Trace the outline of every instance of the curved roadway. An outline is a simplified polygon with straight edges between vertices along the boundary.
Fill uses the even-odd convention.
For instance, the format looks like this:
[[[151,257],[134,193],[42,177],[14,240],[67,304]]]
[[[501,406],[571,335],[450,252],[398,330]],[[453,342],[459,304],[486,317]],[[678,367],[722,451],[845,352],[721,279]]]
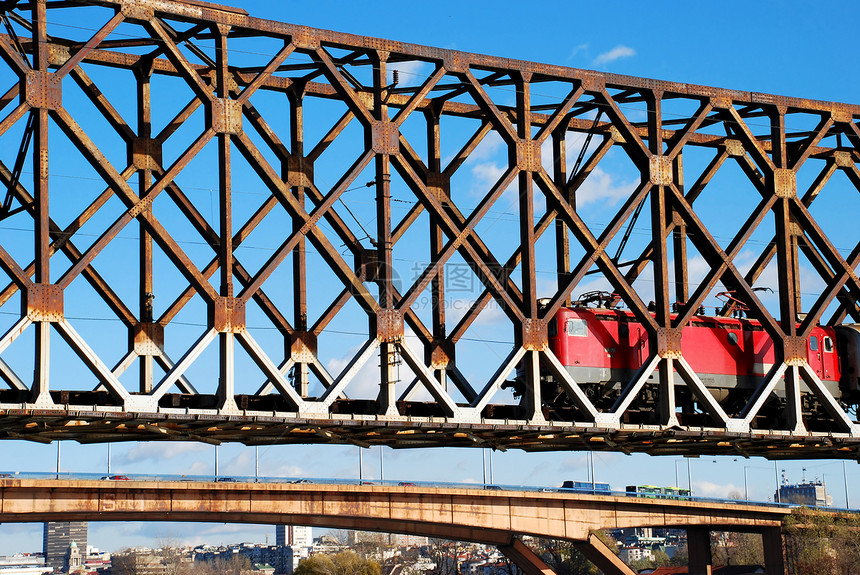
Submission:
[[[719,501],[651,499],[610,495],[420,486],[348,485],[181,481],[115,481],[52,479],[0,478],[0,522],[87,521],[157,521],[274,524],[290,523],[335,528],[405,533],[507,546],[517,534],[582,541],[588,538],[589,530],[644,526],[706,526],[711,530],[752,531],[779,526],[784,516],[791,513],[791,508]]]

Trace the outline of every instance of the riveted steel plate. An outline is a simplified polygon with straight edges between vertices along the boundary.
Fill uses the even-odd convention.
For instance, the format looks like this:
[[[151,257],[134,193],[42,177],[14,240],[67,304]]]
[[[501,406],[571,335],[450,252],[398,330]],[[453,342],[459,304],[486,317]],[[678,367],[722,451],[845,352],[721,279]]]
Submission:
[[[657,345],[658,353],[661,357],[673,359],[678,359],[682,357],[681,348],[681,330],[672,328],[661,328],[657,328]]]
[[[541,147],[540,142],[522,139],[517,142],[517,168],[522,171],[536,172],[541,170]]]
[[[31,320],[37,322],[57,322],[64,319],[64,297],[62,288],[54,284],[29,284],[26,297],[27,303],[27,317]]]
[[[673,168],[671,159],[665,156],[652,156],[649,159],[649,167],[650,171],[649,176],[650,182],[655,185],[670,185],[673,181]]]
[[[400,132],[397,125],[388,121],[374,121],[371,126],[372,148],[375,153],[380,154],[384,154],[395,155],[399,153],[399,144]]]
[[[381,309],[376,312],[376,333],[377,337],[381,342],[390,343],[396,342],[401,340],[404,334],[404,321],[403,314],[397,310]]]
[[[290,335],[290,356],[293,361],[300,363],[312,363],[315,359],[317,351],[317,338],[315,334],[304,331],[297,331]]]
[[[729,156],[736,157],[743,157],[746,153],[742,142],[737,139],[731,138],[725,140],[725,145],[726,151]]]
[[[835,151],[833,154],[833,158],[835,163],[838,167],[849,168],[854,165],[854,161],[852,156],[850,152],[840,151]]]
[[[453,343],[447,340],[434,339],[431,345],[430,358],[430,367],[433,369],[443,369],[454,363],[455,355],[455,348]]]
[[[132,165],[139,170],[154,170],[159,169],[162,163],[162,146],[156,139],[142,137],[136,138],[132,141]]]
[[[242,133],[242,103],[238,101],[224,98],[214,98],[211,104],[211,124],[213,129],[218,133],[234,135],[238,135]]]
[[[141,322],[131,328],[132,332],[134,350],[137,355],[142,356],[155,356],[161,354],[164,346],[164,327],[158,323],[150,322]]]
[[[32,108],[42,108],[50,110],[58,110],[62,105],[62,87],[60,78],[55,74],[50,72],[37,70],[35,71],[29,71],[26,75],[25,90],[25,100]]]
[[[287,183],[292,187],[308,187],[314,182],[314,164],[312,160],[305,157],[291,156],[287,158]]]
[[[793,170],[785,168],[778,168],[774,170],[773,178],[774,182],[774,192],[778,197],[785,198],[792,198],[797,196],[797,184],[796,175]]]
[[[432,172],[428,172],[426,177],[427,183],[427,192],[439,202],[442,203],[449,199],[450,189],[450,179],[445,173]]]
[[[147,21],[154,19],[155,2],[152,0],[122,0],[121,9],[122,14],[129,19]]]
[[[548,349],[548,333],[546,325],[542,321],[530,318],[525,318],[523,322],[521,330],[522,338],[522,344],[523,348],[529,351],[542,351]]]
[[[243,301],[237,298],[223,297],[219,297],[210,307],[212,311],[212,325],[214,329],[220,333],[237,333],[245,330],[245,305]]]

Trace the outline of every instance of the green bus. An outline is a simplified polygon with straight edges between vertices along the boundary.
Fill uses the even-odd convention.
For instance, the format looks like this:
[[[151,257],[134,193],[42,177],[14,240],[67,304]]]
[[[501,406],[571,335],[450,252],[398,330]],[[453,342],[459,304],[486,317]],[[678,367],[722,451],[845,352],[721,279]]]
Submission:
[[[626,492],[628,496],[651,498],[682,499],[688,499],[692,496],[689,489],[684,489],[676,487],[665,487],[646,485],[634,485],[626,487]]]

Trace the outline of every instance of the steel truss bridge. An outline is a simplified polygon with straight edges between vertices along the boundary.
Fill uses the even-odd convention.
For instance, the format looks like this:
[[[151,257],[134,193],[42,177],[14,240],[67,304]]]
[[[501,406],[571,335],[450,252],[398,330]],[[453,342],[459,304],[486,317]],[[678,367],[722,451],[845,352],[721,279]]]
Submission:
[[[4,195],[0,227],[0,267],[9,279],[0,296],[6,331],[0,338],[0,437],[47,441],[195,440],[258,443],[326,442],[393,446],[473,446],[532,450],[597,449],[664,454],[737,454],[776,457],[857,457],[860,435],[855,408],[828,390],[805,359],[808,334],[818,324],[860,323],[860,243],[850,207],[859,186],[860,107],[615,75],[426,47],[257,19],[238,9],[190,0],[7,0],[2,5],[0,127]],[[602,282],[647,330],[651,353],[609,406],[597,403],[548,348],[547,321],[594,282]],[[720,314],[744,313],[758,321],[772,340],[777,358],[742,405],[722,405],[681,353],[680,331],[717,292],[732,292]],[[587,213],[586,198],[621,163],[637,175],[629,190],[599,222]],[[492,307],[501,318],[497,333],[511,341],[503,353],[475,355],[472,334]],[[478,288],[460,315],[451,313],[451,274],[465,271]],[[476,192],[468,171],[488,148],[501,156],[489,183]],[[540,370],[554,374],[565,396],[561,404],[541,395]],[[518,401],[502,386],[518,365],[526,386]],[[211,202],[193,199],[195,180],[213,180]],[[361,338],[353,347],[336,338],[346,325]],[[775,412],[770,397],[778,385],[787,391]],[[264,258],[245,247],[265,237]],[[757,290],[767,277],[774,294]],[[85,378],[68,366],[85,365]],[[371,372],[372,392],[361,386]]]

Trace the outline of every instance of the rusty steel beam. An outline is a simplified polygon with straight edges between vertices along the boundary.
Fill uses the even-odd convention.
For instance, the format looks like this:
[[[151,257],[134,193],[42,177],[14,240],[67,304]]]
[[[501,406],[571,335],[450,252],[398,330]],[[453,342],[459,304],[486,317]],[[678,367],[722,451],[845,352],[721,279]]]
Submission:
[[[33,366],[3,360],[0,396],[0,437],[91,442],[185,437],[214,442],[338,442],[394,446],[467,445],[538,450],[584,448],[668,454],[727,453],[773,457],[856,457],[860,448],[856,392],[825,387],[806,362],[806,338],[820,320],[860,319],[860,240],[850,230],[829,228],[816,219],[818,199],[833,187],[832,176],[842,170],[853,193],[860,190],[860,106],[638,78],[447,50],[257,19],[242,10],[199,1],[108,0],[68,3],[35,0],[3,7],[16,33],[0,36],[0,58],[17,80],[0,97],[0,139],[25,118],[32,118],[32,141],[13,142],[24,154],[11,170],[0,164],[0,181],[9,188],[2,218],[15,218],[29,235],[32,257],[13,245],[0,245],[0,267],[8,277],[0,308],[20,303],[20,314],[0,339],[0,356],[24,333],[33,332]],[[612,305],[623,304],[643,327],[651,351],[615,386],[574,380],[550,348],[549,323],[595,277],[613,290]],[[721,312],[755,318],[773,342],[777,362],[755,386],[729,401],[717,397],[685,359],[680,332],[723,284],[737,295]],[[76,160],[103,180],[103,192],[74,210],[48,189],[56,146],[47,137],[53,122],[82,154]],[[710,229],[707,202],[729,157],[736,161],[751,206],[736,230]],[[627,163],[637,179],[602,227],[590,220],[587,195],[613,158]],[[120,320],[127,345],[108,351],[103,340],[81,336],[70,310],[99,304]],[[52,328],[91,372],[96,390],[83,392],[50,368]],[[486,142],[501,142],[500,176],[469,198],[467,163]],[[84,39],[48,36],[49,11],[60,6],[87,15],[100,6]],[[494,339],[505,342],[502,354],[473,357],[467,352],[492,304],[500,311]],[[213,179],[212,206],[201,206],[190,194],[201,157]],[[98,89],[104,75],[126,90],[136,107],[135,122],[123,119],[121,102]],[[768,266],[776,266],[775,306],[756,295]],[[138,246],[120,265],[109,256],[130,233]],[[809,272],[823,281],[811,307],[801,298]],[[478,284],[465,299],[449,284],[464,272]],[[192,375],[210,344],[217,358],[207,376]],[[740,270],[744,252],[762,235],[766,241],[752,265]],[[420,75],[400,82],[395,71],[402,62],[423,65]],[[63,95],[73,85],[94,108],[83,111]],[[819,174],[803,195],[797,194],[800,170]],[[119,275],[132,268],[137,275],[133,298]],[[634,259],[620,260],[635,227],[645,235],[632,239]],[[188,342],[172,335],[190,323],[198,331]],[[501,390],[516,376],[519,401]],[[159,91],[156,77],[172,85],[171,102]],[[241,367],[236,341],[258,373]],[[122,167],[115,164],[115,141],[126,148]],[[267,39],[262,53],[236,47]],[[66,297],[89,285],[88,300]],[[267,249],[261,263],[244,250]],[[690,113],[665,112],[677,100]],[[32,183],[17,179],[24,167],[34,174]],[[358,383],[370,371],[373,393]],[[135,366],[138,379],[132,386],[124,374]],[[694,257],[707,268],[690,273]],[[159,131],[152,118],[171,118]]]

